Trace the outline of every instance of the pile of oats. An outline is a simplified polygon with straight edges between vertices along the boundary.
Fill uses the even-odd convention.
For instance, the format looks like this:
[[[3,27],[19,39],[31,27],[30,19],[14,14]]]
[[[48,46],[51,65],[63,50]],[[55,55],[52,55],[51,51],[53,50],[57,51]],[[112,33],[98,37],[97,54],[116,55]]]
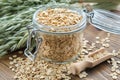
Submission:
[[[26,58],[18,57],[9,57],[10,61],[10,65],[12,66],[8,67],[14,72],[15,72],[15,74],[14,78],[18,80],[69,80],[71,79],[69,67],[70,65],[70,63],[64,64],[59,64],[43,61],[45,60],[40,60],[38,61],[36,60],[33,62]],[[79,74],[80,79],[81,78],[83,78],[87,76],[87,73],[85,71]]]

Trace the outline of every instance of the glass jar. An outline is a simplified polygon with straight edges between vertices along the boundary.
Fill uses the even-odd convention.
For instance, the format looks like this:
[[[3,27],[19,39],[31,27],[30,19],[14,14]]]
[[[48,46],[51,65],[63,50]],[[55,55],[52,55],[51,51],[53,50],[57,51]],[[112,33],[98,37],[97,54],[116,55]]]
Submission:
[[[79,53],[80,55],[82,47],[83,30],[84,30],[86,26],[87,20],[88,18],[89,23],[90,23],[96,27],[103,30],[114,33],[119,34],[120,34],[120,30],[119,23],[115,21],[120,20],[119,16],[103,10],[94,10],[90,11],[86,9],[82,9],[82,10],[77,7],[68,5],[58,4],[60,5],[54,5],[44,6],[40,8],[40,9],[36,11],[33,17],[33,22],[32,26],[28,26],[29,36],[29,38],[27,42],[27,47],[24,53],[29,59],[33,60],[38,59],[36,60],[44,59],[48,61],[59,62],[66,62],[71,61],[76,59]],[[39,23],[38,24],[37,17],[38,13],[42,11],[44,11],[49,8],[53,9],[56,8],[63,8],[68,9],[82,16],[82,19],[76,24],[68,26],[54,28],[51,26],[47,26],[43,24]],[[35,41],[36,49],[33,53],[31,49],[32,40],[34,40]],[[113,21],[117,27],[116,28],[118,29],[113,28],[113,25],[110,25],[112,24],[108,22],[114,19],[114,21]],[[53,30],[58,30],[56,31],[50,31],[51,29]]]
[[[67,62],[73,60],[75,60],[80,52],[82,47],[82,43],[83,31],[85,29],[86,25],[86,15],[82,13],[84,12],[79,9],[80,8],[73,7],[66,5],[62,6],[64,5],[51,5],[53,6],[49,6],[43,7],[36,11],[33,17],[33,23],[32,27],[33,26],[32,30],[30,30],[30,35],[28,41],[28,48],[25,50],[25,54],[32,60],[36,59],[35,58],[35,56],[37,60],[41,59],[42,58],[49,61],[60,62]],[[38,23],[37,18],[37,16],[40,11],[44,11],[49,8],[53,9],[56,8],[63,8],[68,9],[72,11],[77,12],[77,14],[81,15],[82,17],[82,19],[77,24],[68,26],[54,28],[56,30],[58,31],[54,32],[56,31],[50,31],[48,30],[54,27],[48,26],[47,26],[43,24]],[[33,55],[29,49],[31,45],[30,46],[29,44],[31,44],[31,39],[34,34],[34,38],[36,41],[36,49],[37,49]]]

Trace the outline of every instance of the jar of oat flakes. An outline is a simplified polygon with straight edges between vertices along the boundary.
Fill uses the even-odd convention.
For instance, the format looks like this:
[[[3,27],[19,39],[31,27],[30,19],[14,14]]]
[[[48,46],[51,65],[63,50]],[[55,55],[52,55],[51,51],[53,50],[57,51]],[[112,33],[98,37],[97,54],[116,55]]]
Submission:
[[[109,17],[112,15],[115,19],[119,19],[113,14],[103,10],[98,10],[100,9],[90,11],[90,9],[82,9],[82,10],[77,7],[68,5],[59,4],[59,5],[44,6],[40,8],[40,9],[36,11],[33,17],[33,22],[32,26],[28,26],[29,32],[29,38],[27,43],[27,47],[24,53],[29,59],[33,60],[36,58],[37,60],[44,59],[48,61],[59,62],[66,62],[74,60],[77,58],[78,54],[82,53],[81,52],[82,45],[83,31],[84,30],[86,26],[87,20],[88,18],[89,23],[100,29],[110,32],[118,34],[120,34],[120,27],[117,27],[117,29],[111,29],[114,27],[107,21],[109,21],[113,18]],[[31,45],[36,45],[36,49],[34,51],[31,47]],[[34,44],[32,44],[32,40],[33,41],[37,42]],[[116,25],[120,24],[116,22],[115,26]],[[114,22],[115,24],[115,21]]]

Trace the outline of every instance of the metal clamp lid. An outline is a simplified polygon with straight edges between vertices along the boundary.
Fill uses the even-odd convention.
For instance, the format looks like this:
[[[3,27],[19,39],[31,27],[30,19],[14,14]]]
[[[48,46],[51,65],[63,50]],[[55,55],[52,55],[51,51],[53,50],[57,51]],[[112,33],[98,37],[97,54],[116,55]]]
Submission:
[[[27,47],[24,52],[24,53],[30,60],[34,61],[36,57],[40,44],[41,46],[42,38],[37,36],[37,30],[35,30],[29,26],[27,28],[29,33],[29,37],[27,41]],[[32,45],[33,47],[32,42],[32,38],[34,41],[35,43],[36,41],[36,48],[34,52],[33,51]],[[29,30],[32,29],[32,31]]]
[[[105,31],[108,32],[116,34],[119,34],[120,36],[120,15],[115,14],[109,11],[101,9],[93,9],[89,7],[91,6],[87,6],[85,10],[84,11],[87,15],[89,19],[89,23],[93,25],[95,27]]]

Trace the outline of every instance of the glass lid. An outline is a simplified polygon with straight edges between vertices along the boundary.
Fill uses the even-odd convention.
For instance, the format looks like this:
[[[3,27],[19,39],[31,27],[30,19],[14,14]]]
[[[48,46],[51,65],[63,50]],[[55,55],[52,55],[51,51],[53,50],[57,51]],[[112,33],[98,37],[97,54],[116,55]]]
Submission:
[[[84,11],[86,12],[89,19],[89,23],[93,25],[95,27],[105,31],[108,32],[116,34],[119,34],[120,36],[120,15],[116,14],[106,10],[100,9],[95,9],[91,11],[86,11],[87,9]]]

